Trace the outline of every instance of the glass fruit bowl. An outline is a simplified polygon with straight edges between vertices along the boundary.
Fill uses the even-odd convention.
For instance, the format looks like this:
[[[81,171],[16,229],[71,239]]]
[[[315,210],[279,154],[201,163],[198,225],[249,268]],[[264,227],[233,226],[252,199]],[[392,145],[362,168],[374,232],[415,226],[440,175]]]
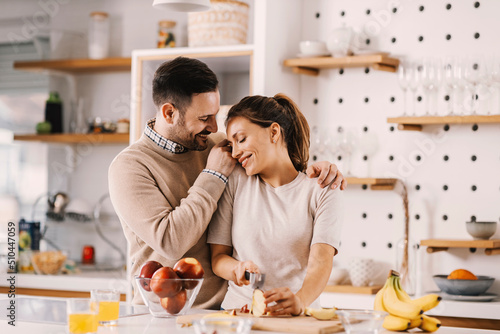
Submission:
[[[254,323],[252,319],[239,318],[235,319],[230,319],[220,317],[222,318],[210,318],[194,320],[192,322],[194,329],[196,334],[215,334],[213,333],[222,334],[249,334],[253,324]]]
[[[383,322],[385,317],[388,313],[381,311],[367,310],[345,309],[337,310],[336,313],[343,326],[346,333],[371,333],[376,334],[381,331]]]
[[[155,317],[171,317],[185,314],[192,306],[199,292],[204,279],[163,279],[143,278],[135,276],[135,278],[138,289],[143,300],[150,312]]]

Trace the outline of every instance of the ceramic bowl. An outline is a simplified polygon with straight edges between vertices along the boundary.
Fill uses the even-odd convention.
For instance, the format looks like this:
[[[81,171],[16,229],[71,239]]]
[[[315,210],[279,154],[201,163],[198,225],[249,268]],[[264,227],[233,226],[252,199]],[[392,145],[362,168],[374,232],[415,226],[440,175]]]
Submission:
[[[306,40],[308,41],[300,41],[299,46],[301,54],[306,55],[323,55],[328,54],[328,51],[326,47],[326,43],[322,41]]]
[[[452,279],[448,279],[446,275],[434,275],[433,278],[435,282],[438,286],[440,290],[448,294],[455,295],[475,296],[480,295],[484,293],[490,288],[493,283],[495,279],[491,277],[485,276],[477,276],[477,280]]]
[[[382,311],[367,310],[345,309],[337,310],[336,313],[338,316],[346,333],[371,333],[375,334],[381,331],[383,322],[386,315],[388,315],[387,313]]]
[[[488,239],[495,234],[497,227],[497,222],[480,222],[473,221],[469,222],[466,222],[466,227],[467,231],[474,239],[479,240],[486,240]]]
[[[352,53],[351,50],[351,44],[353,37],[353,32],[352,28],[346,27],[343,27],[336,29],[331,32],[327,41],[327,48],[330,53],[335,57],[343,57],[347,56]]]
[[[202,285],[203,279],[156,279],[135,277],[136,285],[143,300],[150,312],[155,317],[159,317],[163,318],[186,314],[190,309],[196,298]],[[158,293],[162,292],[175,286],[180,288],[179,292],[173,296],[162,298],[153,291],[151,284],[154,279],[154,283],[162,289]]]
[[[213,333],[222,334],[249,334],[254,322],[252,319],[238,318],[234,319],[222,318],[207,318],[205,319],[193,320],[192,324],[194,328],[196,334],[215,334]]]

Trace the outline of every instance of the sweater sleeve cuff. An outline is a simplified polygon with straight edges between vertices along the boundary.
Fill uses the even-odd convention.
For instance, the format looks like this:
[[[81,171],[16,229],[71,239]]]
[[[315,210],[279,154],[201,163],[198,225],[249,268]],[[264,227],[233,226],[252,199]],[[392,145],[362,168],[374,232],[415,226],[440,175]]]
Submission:
[[[207,173],[211,175],[213,175],[220,179],[220,180],[224,182],[224,184],[227,184],[228,180],[228,177],[216,171],[209,169],[204,169],[203,168],[202,173]]]

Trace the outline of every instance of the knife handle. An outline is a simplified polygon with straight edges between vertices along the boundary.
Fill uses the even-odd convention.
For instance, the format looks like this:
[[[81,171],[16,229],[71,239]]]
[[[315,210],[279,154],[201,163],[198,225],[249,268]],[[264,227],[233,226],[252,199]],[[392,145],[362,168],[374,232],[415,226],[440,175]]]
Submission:
[[[250,280],[250,272],[246,271],[245,270],[244,276],[246,280]]]

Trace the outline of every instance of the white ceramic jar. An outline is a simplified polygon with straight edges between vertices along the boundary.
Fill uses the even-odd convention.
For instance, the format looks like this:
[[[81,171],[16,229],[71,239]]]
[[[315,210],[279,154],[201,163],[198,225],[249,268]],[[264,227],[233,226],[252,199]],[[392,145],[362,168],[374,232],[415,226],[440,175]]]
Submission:
[[[109,49],[109,17],[107,13],[103,12],[92,12],[90,15],[88,37],[88,54],[90,59],[102,59],[108,57]]]

